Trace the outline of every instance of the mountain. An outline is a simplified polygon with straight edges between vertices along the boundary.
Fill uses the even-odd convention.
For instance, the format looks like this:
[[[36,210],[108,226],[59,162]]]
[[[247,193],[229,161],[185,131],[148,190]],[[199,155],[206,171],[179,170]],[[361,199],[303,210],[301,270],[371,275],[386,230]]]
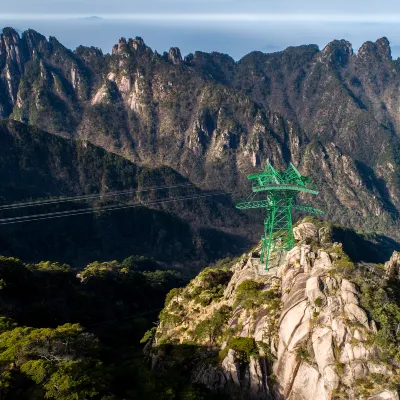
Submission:
[[[0,197],[3,205],[23,200],[97,194],[103,195],[117,191],[132,191],[123,195],[102,197],[81,201],[59,203],[13,209],[0,209],[1,219],[31,215],[113,205],[129,205],[141,201],[143,206],[110,211],[99,211],[82,215],[5,225],[0,225],[0,253],[6,256],[16,256],[28,262],[37,262],[50,259],[68,263],[76,267],[97,260],[121,260],[132,255],[146,256],[177,267],[185,267],[187,273],[192,274],[211,261],[231,255],[238,254],[248,245],[248,232],[239,230],[236,226],[246,226],[245,218],[235,211],[229,196],[202,198],[177,202],[167,202],[146,206],[146,202],[211,194],[202,191],[170,167],[150,168],[138,166],[127,160],[84,141],[67,139],[47,133],[29,125],[11,120],[2,120],[0,124]],[[163,190],[145,190],[162,186]]]
[[[301,400],[355,399],[396,400],[400,389],[400,360],[398,328],[400,321],[399,252],[394,252],[390,260],[384,264],[376,262],[383,259],[381,252],[367,254],[366,250],[375,247],[367,237],[352,232],[350,241],[344,230],[327,222],[306,218],[294,228],[296,246],[289,251],[281,264],[266,271],[258,263],[260,246],[237,259],[203,271],[184,288],[174,289],[167,295],[165,307],[159,317],[159,324],[146,335],[147,344],[145,349],[150,367],[161,374],[176,372],[186,377],[186,383],[205,385],[216,396],[226,396],[230,399]],[[346,253],[345,248],[351,248],[357,262]]]
[[[196,52],[183,58],[177,47],[162,55],[150,49],[141,38],[121,39],[106,56],[97,48],[81,46],[71,52],[53,37],[48,39],[31,29],[20,36],[12,28],[5,28],[0,38],[0,117],[13,119],[30,124],[55,135],[87,141],[125,158],[139,166],[150,167],[168,166],[203,188],[234,191],[237,198],[247,196],[249,189],[245,176],[262,168],[268,159],[279,169],[292,162],[304,175],[310,175],[320,188],[320,195],[316,199],[303,198],[326,211],[326,218],[346,226],[387,234],[399,239],[400,175],[400,138],[398,110],[399,62],[392,59],[389,43],[386,38],[364,44],[355,55],[349,42],[335,40],[320,51],[316,45],[293,47],[270,55],[255,51],[237,62],[225,54]],[[260,224],[253,225],[251,230],[260,232]]]

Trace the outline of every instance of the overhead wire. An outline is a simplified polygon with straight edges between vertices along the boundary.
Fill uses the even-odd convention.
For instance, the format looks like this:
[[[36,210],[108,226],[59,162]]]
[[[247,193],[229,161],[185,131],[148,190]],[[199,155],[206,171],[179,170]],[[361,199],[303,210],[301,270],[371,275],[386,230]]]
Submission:
[[[93,199],[101,197],[114,197],[131,194],[142,193],[153,191],[163,190],[181,187],[194,186],[194,183],[183,183],[183,184],[146,188],[134,190],[129,190],[117,191],[84,195],[65,197],[34,201],[26,202],[12,203],[0,206],[0,210],[14,209],[28,207],[45,205],[59,203],[87,200]]]
[[[174,201],[180,201],[226,194],[232,194],[237,192],[220,192],[216,194],[198,194],[194,196],[179,197],[174,199],[159,199],[152,201],[141,201],[131,204],[120,204],[98,207],[87,208],[55,212],[30,215],[20,217],[0,218],[0,225],[14,224],[19,222],[34,221],[53,218],[86,214],[99,211],[114,210],[137,207],[141,205],[148,205]],[[200,184],[205,185],[212,183],[217,183],[222,184],[221,180],[212,180],[210,181],[204,181],[201,183],[187,182],[179,184],[169,185],[154,187],[146,187],[141,189],[117,191],[85,195],[65,197],[25,202],[13,203],[0,206],[0,211],[7,210],[11,210],[20,208],[38,206],[55,204],[67,202],[81,201],[107,197],[117,197],[125,195],[149,192],[184,187],[195,187]],[[381,205],[383,209],[394,214],[400,214],[398,210],[392,207],[385,205]],[[317,179],[322,186],[329,182],[324,179]],[[255,194],[251,193],[248,198],[253,198]]]
[[[236,192],[215,192],[213,193],[199,194],[192,196],[184,196],[173,198],[158,199],[153,201],[142,201],[131,204],[121,204],[98,207],[77,209],[78,210],[70,210],[57,212],[37,214],[18,217],[4,218],[0,219],[0,225],[6,225],[27,222],[49,219],[94,213],[100,211],[110,211],[137,207],[163,203],[167,203],[176,201],[195,200],[201,198],[229,195]]]
[[[74,196],[44,199],[40,200],[19,202],[0,205],[0,211],[4,210],[21,208],[68,202],[80,201],[108,197],[117,197],[125,195],[148,192],[153,191],[164,190],[182,187],[198,187],[195,185],[203,185],[203,186],[215,183],[221,184],[222,182],[220,178],[219,180],[215,180],[199,182],[188,182],[177,184],[152,187],[146,187],[139,189],[131,190],[133,189],[125,190],[108,192]]]

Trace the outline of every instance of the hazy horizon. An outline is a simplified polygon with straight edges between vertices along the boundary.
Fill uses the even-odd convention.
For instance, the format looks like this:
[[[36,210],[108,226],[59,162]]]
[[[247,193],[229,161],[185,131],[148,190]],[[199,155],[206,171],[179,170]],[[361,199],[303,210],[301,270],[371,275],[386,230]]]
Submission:
[[[292,43],[285,41],[274,41],[270,44],[261,37],[251,37],[247,34],[238,34],[234,32],[215,30],[205,30],[200,27],[191,27],[182,38],[181,31],[182,27],[174,29],[168,26],[158,26],[156,35],[151,25],[147,24],[137,24],[134,28],[129,24],[107,20],[98,20],[85,19],[66,21],[62,24],[49,22],[44,23],[40,21],[27,23],[8,24],[0,20],[0,28],[11,27],[21,34],[28,29],[33,29],[47,37],[53,36],[69,49],[74,50],[81,45],[99,47],[104,54],[111,53],[112,46],[116,44],[121,37],[130,38],[140,36],[148,46],[162,54],[164,51],[168,51],[170,47],[179,47],[183,56],[197,51],[225,53],[238,60],[253,51],[261,51],[267,53],[281,51],[288,47],[293,46],[316,44],[321,50],[331,41],[337,39],[346,39],[352,44],[355,54],[365,41],[375,41],[384,36],[388,37],[391,44],[392,54],[394,59],[400,56],[400,46],[393,43],[390,37],[383,35],[371,35],[364,40],[360,38],[354,41],[345,36],[328,38],[324,40],[312,41],[311,36],[309,41],[294,38]],[[70,30],[80,34],[70,37]]]
[[[245,2],[238,0],[193,0],[189,2],[181,0],[154,0],[150,3],[144,0],[137,0],[133,3],[129,0],[115,0],[111,3],[105,0],[38,0],[33,3],[27,0],[4,4],[0,16],[0,26],[10,26],[21,31],[31,28],[47,36],[54,36],[68,48],[73,49],[80,45],[100,47],[104,53],[110,53],[113,45],[122,37],[130,37],[141,36],[150,47],[159,52],[168,51],[170,47],[179,47],[184,56],[197,50],[208,52],[215,51],[228,54],[237,60],[252,51],[274,52],[293,46],[305,44],[316,44],[321,48],[334,39],[344,39],[352,43],[355,53],[365,41],[374,41],[386,35],[391,43],[393,58],[400,56],[400,2],[392,0],[384,0],[378,3],[372,0],[338,0],[333,3],[321,0],[308,0],[300,3],[293,0],[282,0],[278,3],[264,0],[249,0]],[[95,16],[101,18],[89,18]]]

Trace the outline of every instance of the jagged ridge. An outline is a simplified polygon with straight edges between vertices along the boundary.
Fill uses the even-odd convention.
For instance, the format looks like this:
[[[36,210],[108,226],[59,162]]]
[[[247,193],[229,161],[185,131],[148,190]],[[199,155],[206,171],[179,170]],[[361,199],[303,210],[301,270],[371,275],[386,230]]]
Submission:
[[[289,48],[282,52],[267,54],[254,52],[237,62],[225,54],[197,52],[182,59],[179,49],[174,48],[162,55],[152,51],[141,38],[121,39],[109,56],[94,48],[80,47],[73,52],[67,49],[54,38],[47,38],[31,30],[24,32],[21,38],[13,29],[5,29],[0,39],[0,81],[2,97],[0,101],[0,117],[8,116],[37,125],[50,132],[84,139],[127,158],[139,165],[169,166],[196,181],[212,181],[212,187],[236,188],[244,194],[246,187],[244,176],[258,169],[269,159],[279,168],[291,160],[304,174],[309,174],[319,181],[322,195],[316,205],[327,210],[327,218],[342,224],[398,236],[395,219],[400,200],[398,107],[399,64],[391,59],[389,43],[385,38],[364,44],[356,55],[347,41],[334,41],[320,51],[315,45]]]

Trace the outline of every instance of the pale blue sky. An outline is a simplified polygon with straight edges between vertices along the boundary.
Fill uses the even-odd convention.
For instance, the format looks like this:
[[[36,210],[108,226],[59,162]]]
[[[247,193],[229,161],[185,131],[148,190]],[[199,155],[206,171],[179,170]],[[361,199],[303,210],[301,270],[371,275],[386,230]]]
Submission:
[[[20,0],[2,4],[0,15],[0,26],[12,26],[20,30],[31,28],[35,29],[47,36],[55,36],[68,47],[74,48],[80,44],[91,45],[102,48],[104,52],[110,52],[112,46],[121,36],[128,37],[142,36],[147,44],[160,52],[167,50],[172,46],[180,47],[183,55],[196,50],[226,52],[237,59],[253,50],[259,50],[267,52],[281,50],[287,46],[314,43],[322,47],[334,39],[348,39],[356,51],[363,42],[387,36],[391,44],[394,57],[400,56],[400,1],[396,0],[355,0],[337,0],[333,1],[315,0],[298,1],[291,0],[138,0]],[[94,15],[103,18],[98,20],[88,20],[83,18]]]

